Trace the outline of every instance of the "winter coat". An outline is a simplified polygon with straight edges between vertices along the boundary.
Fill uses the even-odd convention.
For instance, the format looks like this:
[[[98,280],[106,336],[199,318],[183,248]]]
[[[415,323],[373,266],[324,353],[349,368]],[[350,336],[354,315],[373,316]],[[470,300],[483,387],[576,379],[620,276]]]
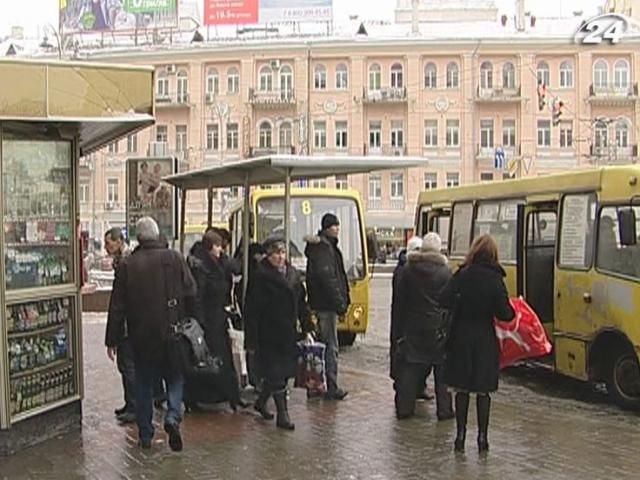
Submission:
[[[297,353],[296,343],[299,338],[297,326],[300,321],[300,328],[303,333],[311,331],[310,313],[306,300],[306,292],[299,273],[292,265],[287,265],[285,275],[272,266],[268,259],[264,259],[257,267],[248,290],[246,315],[249,328],[246,334],[249,339],[249,348],[256,351],[257,360],[262,377],[276,381],[295,376]]]
[[[397,287],[398,291],[393,300],[397,302],[395,324],[399,353],[406,363],[417,363],[426,365],[441,364],[444,356],[443,344],[437,340],[446,328],[445,323],[447,319],[446,311],[439,305],[440,296],[452,276],[448,265],[447,258],[438,252],[428,252],[414,251],[407,254],[407,263],[402,270]]]
[[[224,257],[214,260],[204,248],[201,242],[196,242],[190,251],[187,262],[197,285],[198,292],[196,306],[196,317],[203,328],[208,347],[213,355],[221,355],[226,349],[228,330],[227,316],[224,308],[230,304],[230,295],[232,282],[231,273],[228,263]]]
[[[350,303],[348,278],[345,271],[343,257],[338,245],[338,240],[327,236],[323,231],[314,236],[305,237],[306,244],[305,253],[307,258],[306,279],[310,306],[313,310],[323,312],[334,312],[341,315],[346,313]]]
[[[158,364],[167,359],[167,342],[170,330],[170,323],[176,319],[195,315],[196,284],[185,261],[178,252],[167,249],[165,245],[159,242],[142,242],[129,257],[122,259],[114,282],[107,325],[105,343],[107,347],[116,348],[126,319],[129,337],[131,340],[136,361]],[[167,304],[170,297],[175,297],[178,302],[174,313],[170,314]]]
[[[447,286],[441,298],[442,305],[452,309],[453,317],[445,364],[445,383],[454,388],[471,392],[484,393],[494,392],[498,389],[499,369],[499,349],[494,327],[494,318],[507,322],[513,319],[514,312],[510,305],[507,290],[503,280],[505,273],[501,266],[491,263],[479,262],[459,269]]]

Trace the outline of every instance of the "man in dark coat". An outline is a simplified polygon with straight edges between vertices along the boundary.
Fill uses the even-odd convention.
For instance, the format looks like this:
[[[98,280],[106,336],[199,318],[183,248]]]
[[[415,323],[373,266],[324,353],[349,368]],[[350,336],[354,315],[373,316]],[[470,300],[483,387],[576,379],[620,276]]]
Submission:
[[[298,271],[286,261],[285,242],[281,239],[276,237],[265,240],[264,246],[267,256],[256,268],[247,296],[247,324],[253,331],[247,332],[250,339],[250,347],[256,351],[256,355],[264,381],[261,392],[255,404],[255,409],[268,421],[274,417],[268,410],[266,404],[272,395],[277,408],[277,426],[284,429],[294,430],[294,425],[289,419],[286,394],[287,380],[295,375],[297,360],[298,321],[303,335],[311,331],[310,311],[306,302],[306,292]]]
[[[338,238],[340,230],[338,217],[330,213],[323,215],[321,223],[321,229],[316,236],[306,237],[307,245],[304,252],[307,257],[306,280],[310,306],[316,313],[319,325],[321,341],[326,345],[326,361],[327,389],[326,398],[332,400],[343,400],[349,392],[339,388],[337,383],[338,369],[338,357],[339,349],[337,331],[338,316],[346,315],[350,304],[349,287],[348,279],[345,271],[343,257],[338,245]]]
[[[173,451],[183,450],[180,429],[183,388],[183,375],[179,366],[170,361],[171,353],[168,347],[173,324],[188,315],[193,317],[195,309],[196,284],[185,261],[179,253],[169,249],[161,242],[157,223],[151,217],[144,217],[135,224],[139,245],[130,256],[122,260],[114,284],[107,326],[106,344],[111,357],[118,344],[119,335],[126,320],[133,349],[136,368],[136,402],[140,447],[150,449],[154,430],[152,423],[153,409],[153,387],[157,378],[163,377],[167,386],[168,405],[164,427],[169,436],[169,445]]]
[[[446,313],[439,305],[439,298],[451,277],[446,257],[440,253],[441,247],[441,240],[437,233],[429,233],[424,237],[420,251],[410,251],[407,256],[407,263],[399,280],[398,290],[394,299],[397,303],[397,315],[402,320],[398,328],[396,379],[398,385],[396,389],[396,411],[398,418],[408,418],[414,414],[417,387],[433,367],[435,371],[437,414],[439,420],[453,419],[452,400],[443,381],[444,337],[447,325]]]

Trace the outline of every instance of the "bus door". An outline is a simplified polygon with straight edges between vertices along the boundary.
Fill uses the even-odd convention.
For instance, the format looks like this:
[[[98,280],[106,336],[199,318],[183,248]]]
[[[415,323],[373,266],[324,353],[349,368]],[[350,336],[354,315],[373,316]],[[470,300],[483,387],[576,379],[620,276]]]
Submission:
[[[522,238],[524,245],[522,260],[518,265],[520,284],[522,288],[520,292],[536,312],[549,334],[553,331],[555,296],[554,292],[556,237],[558,206],[556,202],[530,204],[524,207],[524,225],[525,231]]]

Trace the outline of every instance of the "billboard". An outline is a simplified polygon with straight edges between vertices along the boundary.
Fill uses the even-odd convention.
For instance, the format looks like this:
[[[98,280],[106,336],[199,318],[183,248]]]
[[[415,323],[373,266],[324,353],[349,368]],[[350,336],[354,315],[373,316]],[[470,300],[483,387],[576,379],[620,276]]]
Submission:
[[[161,232],[167,240],[174,239],[176,230],[177,193],[172,186],[160,180],[164,177],[173,174],[176,170],[176,160],[170,157],[152,158],[130,158],[127,162],[127,185],[126,224],[129,238],[135,238],[136,234],[135,229],[136,221],[145,216],[149,216],[155,219],[159,226]]]
[[[332,0],[260,0],[260,4],[259,19],[260,23],[323,21],[330,21],[332,18]]]
[[[91,33],[102,32],[129,31],[137,29],[170,27],[178,25],[178,0],[60,0],[60,19],[63,30],[67,32]]]
[[[259,0],[205,0],[204,7],[204,25],[225,25],[254,24],[258,22],[258,4]]]

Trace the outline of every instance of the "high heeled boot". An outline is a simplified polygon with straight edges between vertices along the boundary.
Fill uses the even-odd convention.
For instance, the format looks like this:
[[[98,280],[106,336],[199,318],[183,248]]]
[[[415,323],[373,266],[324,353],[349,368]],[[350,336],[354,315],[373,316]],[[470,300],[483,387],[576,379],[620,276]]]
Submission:
[[[454,450],[457,452],[464,452],[465,446],[466,432],[469,403],[469,393],[458,392],[455,397],[455,412],[457,431],[456,438],[454,444]]]
[[[489,395],[478,395],[476,399],[478,430],[478,440],[477,438],[479,452],[485,452],[489,450],[488,435],[488,427],[489,423],[491,399]]]

